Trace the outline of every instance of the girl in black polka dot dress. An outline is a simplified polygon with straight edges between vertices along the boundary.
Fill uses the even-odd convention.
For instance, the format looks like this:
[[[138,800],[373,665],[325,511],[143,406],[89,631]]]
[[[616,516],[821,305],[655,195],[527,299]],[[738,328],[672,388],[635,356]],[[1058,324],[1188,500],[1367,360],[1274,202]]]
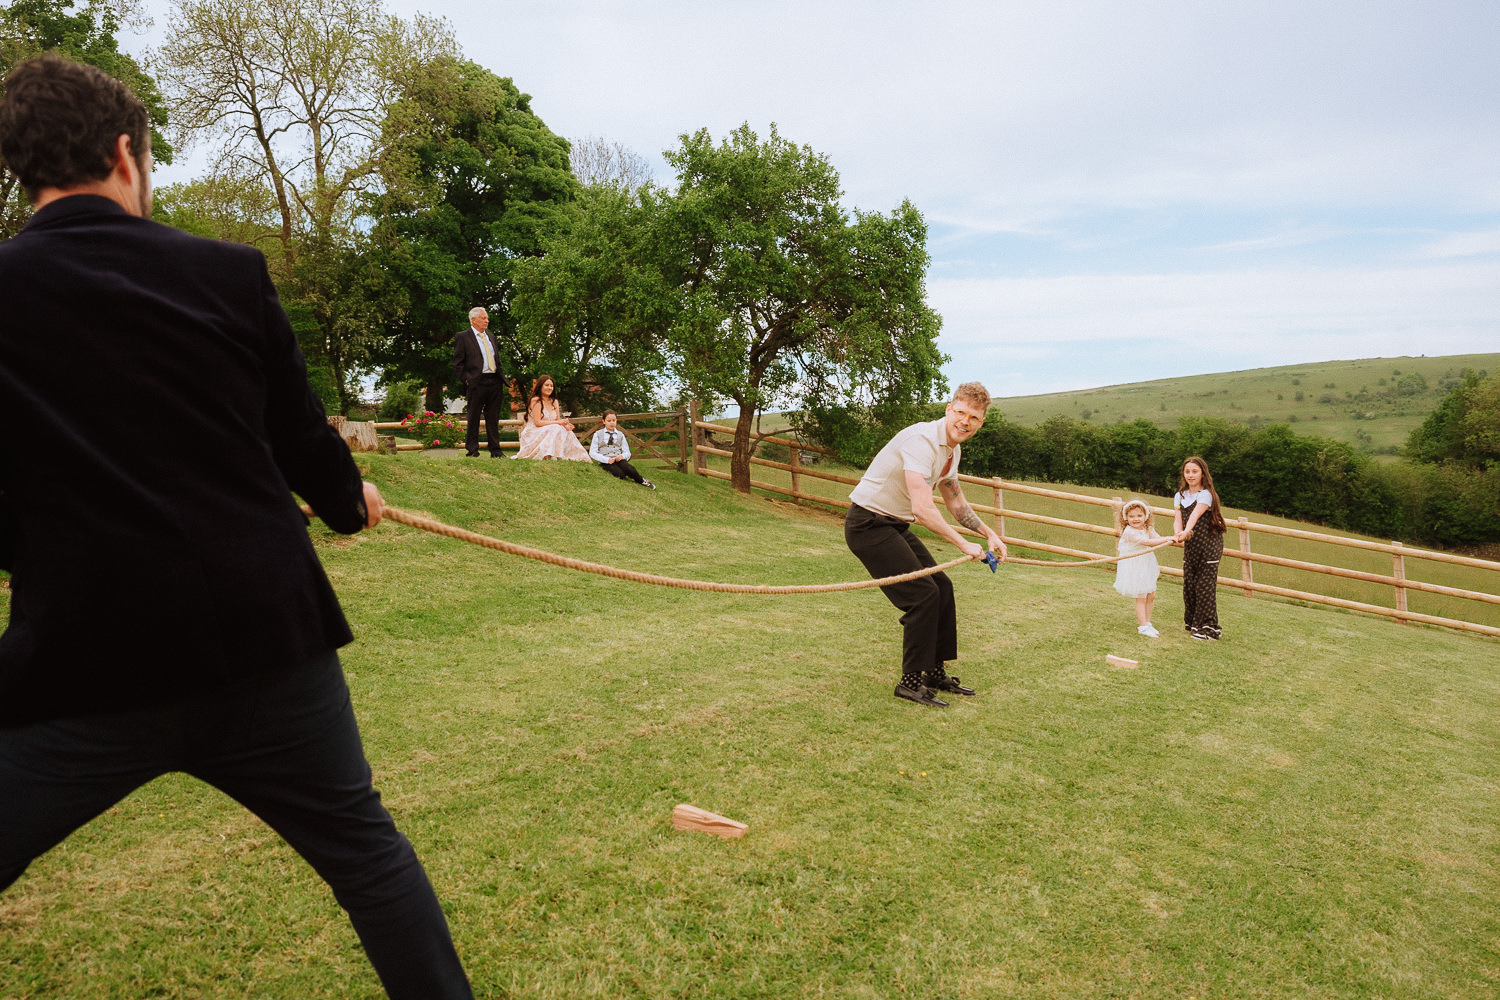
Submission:
[[[1223,549],[1226,526],[1208,467],[1202,457],[1192,456],[1185,460],[1174,500],[1174,524],[1176,540],[1183,543],[1183,588],[1185,629],[1196,639],[1217,640],[1221,635],[1216,606],[1217,579]]]

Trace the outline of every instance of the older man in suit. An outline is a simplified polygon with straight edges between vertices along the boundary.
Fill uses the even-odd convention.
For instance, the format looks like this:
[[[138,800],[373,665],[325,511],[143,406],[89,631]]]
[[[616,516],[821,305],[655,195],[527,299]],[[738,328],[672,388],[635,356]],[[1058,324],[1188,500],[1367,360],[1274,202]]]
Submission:
[[[468,417],[466,440],[466,457],[478,457],[478,429],[481,412],[485,420],[490,456],[496,458],[501,457],[498,424],[500,410],[506,394],[506,382],[495,339],[488,331],[489,313],[481,306],[470,309],[471,328],[459,332],[455,338],[454,366],[455,376],[465,385]]]
[[[263,818],[330,883],[392,998],[472,998],[439,903],[409,842],[399,833],[372,785],[336,649],[353,639],[291,495],[295,489],[334,530],[349,534],[379,523],[383,504],[323,415],[261,253],[251,247],[200,239],[150,221],[149,134],[145,108],[126,88],[94,68],[43,56],[12,71],[0,109],[0,150],[37,210],[23,231],[0,248],[0,407],[27,418],[0,429],[0,564],[13,573],[9,625],[0,641],[0,891],[16,880],[35,859],[141,785],[168,771],[185,771],[221,789]],[[147,398],[172,435],[143,434],[119,421],[121,410]]]

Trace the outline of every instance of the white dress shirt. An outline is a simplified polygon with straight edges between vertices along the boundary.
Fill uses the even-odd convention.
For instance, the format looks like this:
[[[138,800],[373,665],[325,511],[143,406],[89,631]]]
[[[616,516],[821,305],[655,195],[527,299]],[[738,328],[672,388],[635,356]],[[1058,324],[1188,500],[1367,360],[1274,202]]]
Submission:
[[[629,461],[631,453],[625,434],[617,429],[613,431],[601,428],[592,435],[589,455],[596,461],[602,464],[610,464],[611,458],[618,456],[623,460]]]

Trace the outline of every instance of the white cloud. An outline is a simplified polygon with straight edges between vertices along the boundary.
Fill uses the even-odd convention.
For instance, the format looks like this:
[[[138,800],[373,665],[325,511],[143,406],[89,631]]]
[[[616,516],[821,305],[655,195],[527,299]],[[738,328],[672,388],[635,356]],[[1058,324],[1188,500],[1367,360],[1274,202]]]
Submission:
[[[1432,258],[1448,258],[1500,254],[1500,229],[1486,231],[1451,234],[1429,244],[1419,250],[1419,255]]]

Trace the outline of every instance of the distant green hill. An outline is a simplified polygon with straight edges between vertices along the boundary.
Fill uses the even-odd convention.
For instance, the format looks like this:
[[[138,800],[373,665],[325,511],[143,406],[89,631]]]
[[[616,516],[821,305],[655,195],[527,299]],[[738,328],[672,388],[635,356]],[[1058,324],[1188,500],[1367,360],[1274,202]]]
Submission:
[[[1393,456],[1467,367],[1486,372],[1500,371],[1500,353],[1449,356],[1384,358],[1302,364],[1170,379],[1056,393],[998,399],[993,404],[1007,420],[1034,426],[1055,415],[1112,423],[1144,418],[1170,428],[1185,416],[1216,416],[1254,426],[1279,422],[1289,423],[1299,432],[1347,441],[1377,455]]]

